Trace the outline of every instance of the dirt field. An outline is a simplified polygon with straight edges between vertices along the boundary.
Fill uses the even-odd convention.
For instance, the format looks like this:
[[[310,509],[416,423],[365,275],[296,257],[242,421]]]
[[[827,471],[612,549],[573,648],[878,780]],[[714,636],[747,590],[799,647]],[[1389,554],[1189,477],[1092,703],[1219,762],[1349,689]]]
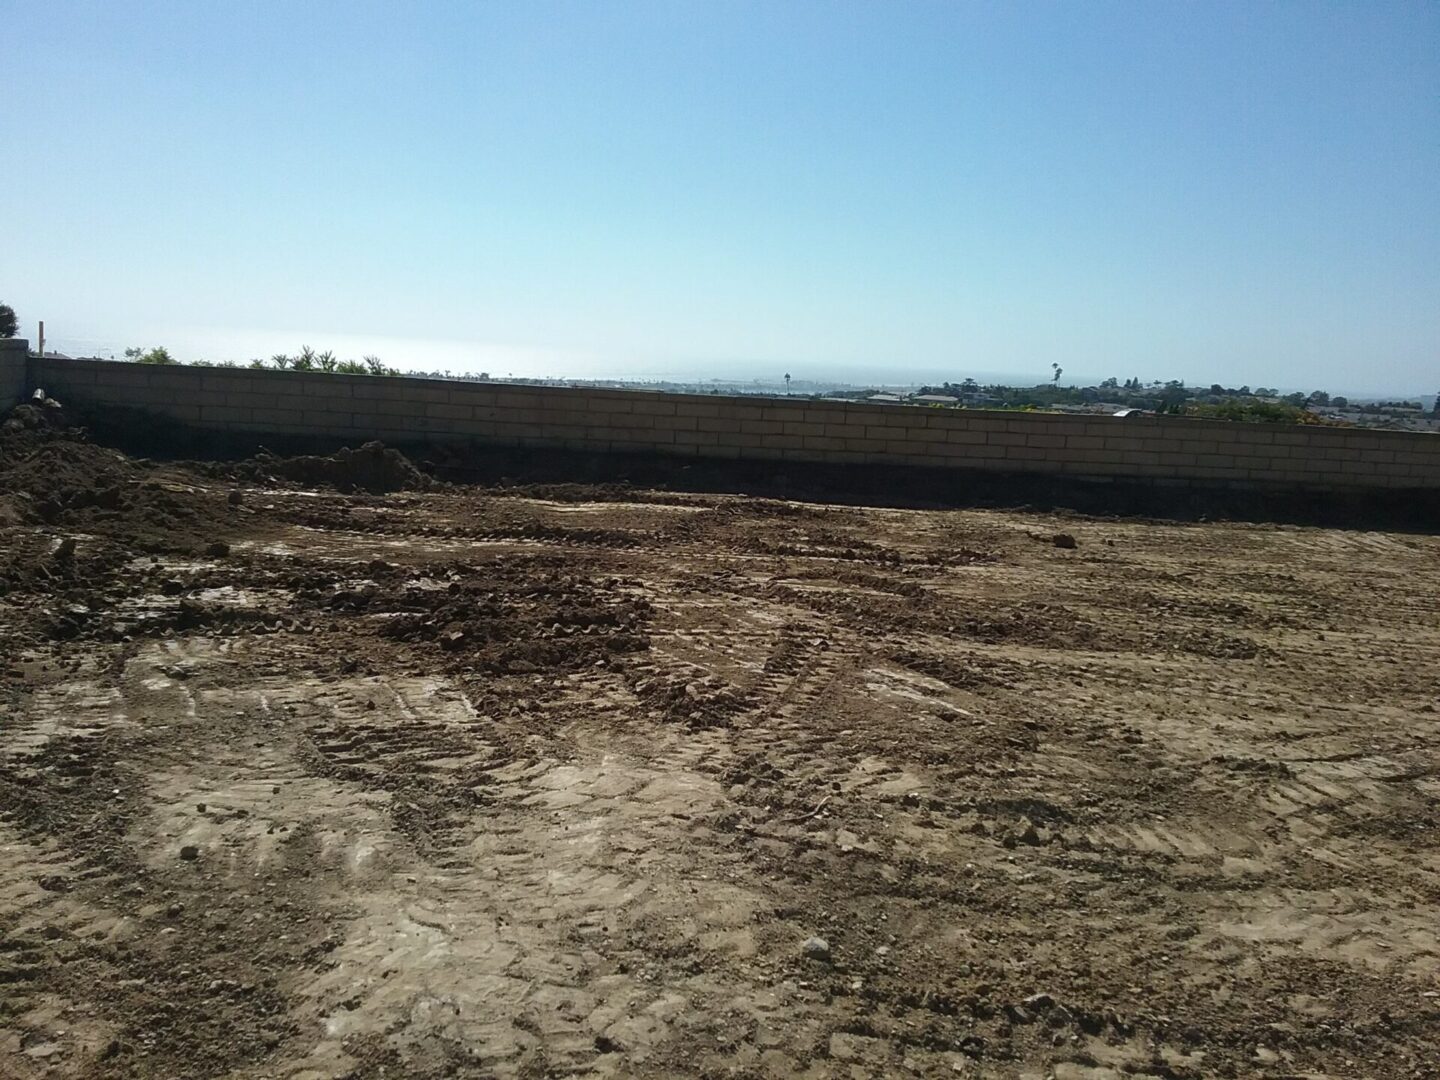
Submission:
[[[0,442],[0,1075],[7,1077],[1059,1077],[1431,1077],[1440,1064],[1440,537],[1248,525],[1151,523],[973,511],[884,510],[605,487],[444,487],[369,495],[326,483],[427,486],[403,470],[331,470],[273,460],[192,468],[131,462],[31,421]]]

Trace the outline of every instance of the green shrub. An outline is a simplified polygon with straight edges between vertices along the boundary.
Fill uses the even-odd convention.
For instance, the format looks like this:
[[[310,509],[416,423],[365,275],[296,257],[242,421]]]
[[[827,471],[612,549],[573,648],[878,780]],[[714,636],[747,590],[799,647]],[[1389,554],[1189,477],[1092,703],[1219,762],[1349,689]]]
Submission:
[[[136,363],[156,365],[176,365],[180,363],[172,356],[164,346],[151,348],[147,350],[140,347],[126,348],[124,355]]]
[[[1319,417],[1298,406],[1282,402],[1267,402],[1250,399],[1230,399],[1221,403],[1190,406],[1186,411],[1187,415],[1205,418],[1244,422],[1319,424],[1323,422]]]

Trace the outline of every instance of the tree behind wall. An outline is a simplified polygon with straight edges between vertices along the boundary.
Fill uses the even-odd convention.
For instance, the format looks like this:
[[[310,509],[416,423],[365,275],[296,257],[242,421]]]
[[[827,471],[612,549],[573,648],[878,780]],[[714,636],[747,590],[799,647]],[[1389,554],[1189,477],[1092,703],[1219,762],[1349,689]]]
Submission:
[[[18,331],[18,322],[14,310],[8,305],[0,304],[0,339],[7,339],[15,337]]]
[[[147,349],[139,347],[133,347],[125,349],[125,356],[136,363],[156,365],[174,365],[178,363],[164,346]]]

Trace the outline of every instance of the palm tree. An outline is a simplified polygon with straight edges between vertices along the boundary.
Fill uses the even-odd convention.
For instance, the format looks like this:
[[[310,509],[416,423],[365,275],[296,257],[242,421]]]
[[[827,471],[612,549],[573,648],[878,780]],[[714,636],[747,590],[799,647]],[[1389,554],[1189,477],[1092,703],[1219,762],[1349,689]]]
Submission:
[[[784,383],[785,381],[787,396],[790,391],[791,376],[789,373],[785,373],[784,378]]]

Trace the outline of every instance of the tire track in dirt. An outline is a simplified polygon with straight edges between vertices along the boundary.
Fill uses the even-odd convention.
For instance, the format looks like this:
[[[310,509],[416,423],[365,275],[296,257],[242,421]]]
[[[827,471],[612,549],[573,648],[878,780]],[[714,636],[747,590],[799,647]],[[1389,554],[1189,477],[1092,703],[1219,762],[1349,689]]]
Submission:
[[[0,716],[0,999],[6,1008],[0,1070],[8,1075],[306,1077],[608,1075],[982,1075],[1193,1080],[1208,1075],[1424,1075],[1440,1013],[1426,993],[1439,970],[1435,860],[1440,622],[1424,602],[1440,585],[1433,538],[1218,525],[1173,526],[997,513],[873,511],[709,498],[697,507],[575,503],[459,489],[385,499],[248,488],[230,511],[220,491],[200,492],[236,530],[229,557],[161,553],[85,584],[83,545],[75,573],[5,599],[6,639],[32,643]],[[67,642],[44,641],[64,603]]]

